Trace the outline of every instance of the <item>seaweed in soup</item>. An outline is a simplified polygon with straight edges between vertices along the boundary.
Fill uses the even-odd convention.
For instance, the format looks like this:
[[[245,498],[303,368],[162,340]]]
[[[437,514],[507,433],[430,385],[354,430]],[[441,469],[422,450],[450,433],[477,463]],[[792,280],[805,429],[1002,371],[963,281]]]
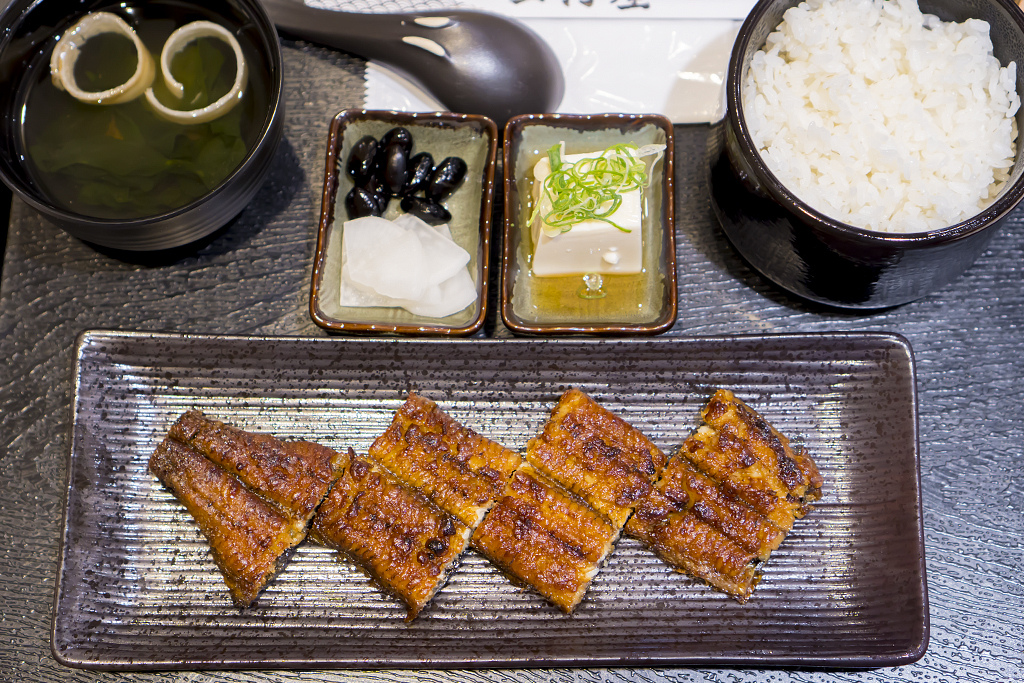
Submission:
[[[216,188],[243,162],[260,133],[269,96],[265,84],[270,80],[253,44],[243,32],[236,34],[245,55],[250,77],[242,102],[220,117],[207,123],[184,125],[160,118],[141,97],[123,104],[101,105],[81,103],[52,84],[48,70],[40,63],[22,98],[24,103],[23,142],[33,179],[52,202],[66,210],[101,219],[132,219],[158,215],[181,208]],[[195,109],[208,105],[230,90],[237,66],[230,48],[214,38],[199,38],[175,56],[170,67],[175,78],[185,86],[185,97],[180,101],[170,96],[159,73],[152,84],[158,99],[170,108]],[[131,42],[119,35],[102,34],[87,41],[75,68],[76,81],[84,90],[103,90],[124,81],[134,70],[137,58]],[[199,19],[216,21],[216,17],[186,10],[180,6],[160,2],[140,4],[127,10],[109,9],[129,22],[157,61],[164,42],[174,29]]]

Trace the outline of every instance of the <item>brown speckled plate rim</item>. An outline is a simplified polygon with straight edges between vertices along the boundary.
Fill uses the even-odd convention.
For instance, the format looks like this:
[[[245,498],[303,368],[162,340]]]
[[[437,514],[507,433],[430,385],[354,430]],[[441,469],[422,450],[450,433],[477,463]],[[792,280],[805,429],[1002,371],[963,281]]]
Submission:
[[[490,247],[495,170],[497,154],[498,133],[495,123],[485,116],[444,112],[417,113],[385,110],[347,109],[340,112],[331,120],[327,140],[324,176],[317,239],[310,286],[309,313],[314,323],[329,331],[338,333],[389,334],[412,336],[466,336],[476,333],[483,326],[487,311]],[[421,324],[393,324],[355,320],[343,320],[327,315],[320,306],[320,294],[325,266],[329,233],[334,217],[340,173],[344,172],[343,165],[338,158],[347,126],[355,121],[387,120],[397,125],[409,125],[438,121],[453,125],[468,124],[478,126],[489,139],[480,209],[480,238],[479,253],[477,315],[464,326],[425,323]]]
[[[665,332],[674,325],[678,311],[678,297],[676,275],[674,162],[674,128],[668,118],[659,114],[527,114],[514,117],[507,122],[504,133],[504,198],[503,237],[499,308],[503,323],[513,332],[522,335],[593,335],[602,336],[655,335]],[[632,324],[568,322],[564,323],[531,323],[516,315],[512,303],[513,283],[512,270],[518,257],[514,249],[515,215],[519,205],[512,200],[515,183],[512,171],[515,167],[515,140],[526,127],[537,125],[577,129],[596,130],[652,124],[663,130],[666,137],[663,176],[662,227],[662,255],[665,260],[664,296],[659,316],[652,323]]]
[[[919,436],[915,362],[908,340],[891,333],[804,333],[636,340],[566,339],[456,340],[395,338],[386,340],[175,334],[94,330],[81,333],[76,343],[73,372],[74,397],[68,431],[67,479],[51,626],[51,651],[58,663],[77,668],[111,670],[378,668],[469,668],[637,666],[713,666],[847,668],[879,667],[912,663],[924,656],[930,636],[920,477]],[[78,649],[64,650],[58,646],[58,635],[78,626],[88,628],[82,617],[61,608],[63,584],[82,580],[81,572],[89,569],[81,560],[104,550],[73,545],[73,527],[82,523],[69,517],[72,500],[83,495],[75,466],[82,457],[80,439],[116,426],[102,426],[106,408],[83,400],[80,392],[90,373],[82,359],[91,352],[91,365],[107,366],[107,374],[113,373],[117,359],[146,363],[158,381],[177,362],[186,362],[204,347],[226,359],[230,366],[210,365],[210,372],[251,363],[260,347],[289,352],[287,366],[301,367],[300,357],[344,357],[370,344],[401,352],[403,346],[422,351],[448,349],[445,359],[483,352],[486,346],[517,358],[530,349],[547,359],[546,349],[555,354],[610,344],[614,352],[660,358],[694,349],[700,358],[710,353],[720,363],[732,361],[727,346],[766,348],[781,354],[776,362],[786,363],[813,348],[821,368],[804,372],[832,372],[828,357],[843,360],[843,349],[872,359],[866,364],[883,376],[887,396],[894,392],[908,400],[903,419],[913,436],[897,450],[905,455],[902,465],[911,480],[905,503],[906,519],[885,519],[888,527],[900,521],[906,542],[901,553],[909,559],[913,578],[907,586],[918,602],[914,613],[901,615],[901,623],[912,631],[901,646],[882,640],[872,641],[854,654],[822,655],[813,644],[819,640],[829,641],[829,620],[804,644],[790,636],[791,653],[785,647],[758,654],[725,656],[699,652],[591,657],[576,655],[535,659],[528,656],[505,658],[481,655],[382,658],[369,653],[345,660],[320,649],[316,656],[261,656],[257,651],[247,658],[201,657],[170,659],[160,656],[160,642],[155,642],[126,658],[103,657],[89,637]],[[145,391],[119,372],[121,388],[101,382],[103,391]],[[765,381],[755,369],[734,369],[729,372],[749,373],[754,386]],[[202,633],[176,633],[172,640],[206,638]],[[878,611],[874,618],[887,619],[895,604]],[[879,556],[872,564],[889,564],[887,559]],[[439,360],[457,367],[461,360]],[[850,367],[865,367],[863,359]],[[262,378],[262,369],[250,369]],[[290,399],[302,403],[301,395]]]

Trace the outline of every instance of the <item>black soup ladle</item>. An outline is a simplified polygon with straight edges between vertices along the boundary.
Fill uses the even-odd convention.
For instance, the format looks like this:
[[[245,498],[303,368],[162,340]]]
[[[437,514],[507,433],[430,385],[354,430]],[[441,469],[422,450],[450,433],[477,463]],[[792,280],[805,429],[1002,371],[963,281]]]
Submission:
[[[262,0],[262,4],[279,30],[292,36],[361,56],[392,67],[410,77],[452,112],[483,115],[494,120],[500,131],[508,119],[519,114],[553,112],[564,95],[564,79],[560,65],[551,48],[535,33],[520,22],[491,13],[463,10],[402,13],[357,13],[327,10],[307,6],[299,0]]]

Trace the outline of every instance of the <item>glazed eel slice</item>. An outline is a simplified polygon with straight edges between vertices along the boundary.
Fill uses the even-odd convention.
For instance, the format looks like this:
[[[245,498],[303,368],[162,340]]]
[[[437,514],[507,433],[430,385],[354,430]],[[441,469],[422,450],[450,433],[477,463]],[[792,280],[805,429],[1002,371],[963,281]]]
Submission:
[[[335,485],[313,518],[310,535],[314,541],[337,550],[350,558],[366,572],[382,590],[401,599],[407,606],[407,621],[412,621],[429,602],[454,570],[469,541],[471,530],[456,517],[440,510],[417,491],[406,486],[371,458],[358,456],[350,448],[348,469]]]
[[[789,441],[760,415],[728,390],[719,389],[700,412],[704,422],[683,444],[680,453],[698,469],[721,484],[723,491],[730,496],[743,501],[788,534],[796,519],[804,517],[812,508],[810,502],[820,499],[823,480],[814,462],[804,450],[794,450]]]
[[[512,476],[501,495],[474,533],[472,540],[473,547],[508,575],[515,583],[528,585],[566,613],[571,613],[583,598],[592,580],[613,548],[618,536],[618,529],[579,499],[524,462]]]
[[[411,392],[404,404],[397,410],[389,427],[371,445],[368,454],[409,486],[416,488],[441,509],[456,517],[471,529],[475,529],[501,492],[506,482],[522,460],[518,454],[482,436],[458,422],[442,410],[435,402]]]
[[[749,597],[756,583],[756,569],[784,539],[786,533],[744,503],[726,494],[718,484],[698,471],[685,458],[675,457],[669,464],[652,491],[636,505],[634,513],[625,526],[625,534],[642,541],[657,555],[673,568],[704,580],[713,586],[744,601]]]
[[[622,528],[637,502],[650,492],[653,484],[668,460],[665,454],[638,430],[597,403],[579,389],[573,388],[564,393],[554,408],[540,435],[529,441],[525,458],[536,468],[580,497],[609,520],[617,530]]]
[[[248,432],[206,417],[199,411],[189,411],[178,418],[169,431],[169,437],[189,445],[215,464],[242,481],[248,489],[259,495],[298,525],[304,528],[336,479],[341,475],[347,460],[344,455],[324,446],[306,441],[283,441],[267,434]]]
[[[368,452],[405,483],[421,492],[439,507],[462,521],[474,533],[469,544],[507,574],[515,583],[529,585],[567,613],[572,611],[584,595],[590,582],[612,547],[618,534],[603,518],[577,498],[525,464],[519,454],[485,438],[453,419],[433,402],[412,392],[395,415],[388,429],[375,441]]]
[[[246,607],[253,603],[260,592],[282,567],[290,551],[305,538],[307,526],[315,510],[345,466],[345,457],[329,448],[303,441],[285,442],[268,435],[250,433],[207,418],[199,411],[190,411],[179,417],[150,458],[149,469],[189,512],[210,544],[212,557],[223,575],[235,606]]]
[[[758,567],[781,544],[797,518],[804,516],[811,508],[809,503],[821,496],[822,479],[809,455],[792,450],[788,440],[728,390],[718,390],[701,411],[705,422],[687,438],[662,473],[652,492],[638,503],[624,533],[644,542],[667,563],[732,595],[742,602],[749,598],[758,580]]]

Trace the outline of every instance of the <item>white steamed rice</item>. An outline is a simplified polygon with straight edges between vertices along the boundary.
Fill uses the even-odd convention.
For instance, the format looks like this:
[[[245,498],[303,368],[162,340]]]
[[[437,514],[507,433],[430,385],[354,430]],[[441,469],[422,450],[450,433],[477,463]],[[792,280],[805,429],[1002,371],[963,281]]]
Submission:
[[[993,54],[988,22],[972,19],[958,25],[920,12],[916,0],[807,0],[785,12],[783,21],[754,55],[742,89],[745,117],[751,136],[767,166],[797,197],[833,219],[874,231],[915,232],[944,228],[973,216],[994,200],[1009,174],[1015,151],[1016,128],[1014,116],[1021,102],[1015,88],[1015,62],[1003,68]]]

